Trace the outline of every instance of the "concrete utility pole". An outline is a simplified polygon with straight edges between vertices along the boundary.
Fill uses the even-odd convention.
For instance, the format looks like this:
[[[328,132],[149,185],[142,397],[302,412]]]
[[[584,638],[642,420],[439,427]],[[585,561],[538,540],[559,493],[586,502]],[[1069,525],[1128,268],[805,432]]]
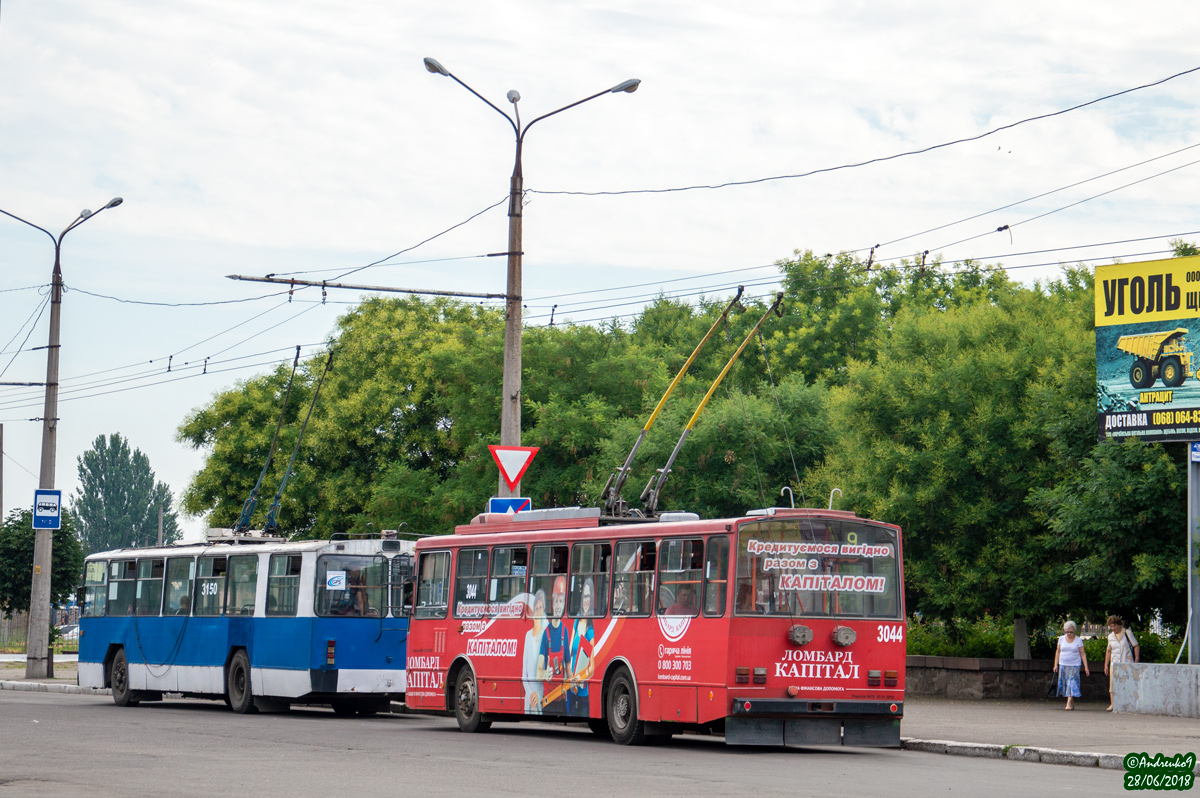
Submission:
[[[54,243],[55,255],[52,277],[50,326],[47,359],[47,372],[43,422],[43,431],[39,488],[45,490],[54,489],[55,474],[58,380],[62,292],[63,288],[60,257],[62,241],[67,233],[104,210],[120,205],[123,200],[117,196],[95,213],[85,209],[56,237],[43,228],[5,211],[0,212],[46,234]],[[45,678],[53,676],[53,667],[49,649],[51,574],[53,530],[37,529],[35,533],[35,544],[28,632],[26,678]]]
[[[158,523],[157,546],[161,547],[163,543],[163,521],[164,515],[163,506],[160,504],[158,508]]]
[[[513,106],[514,116],[510,116],[447,70],[435,59],[426,57],[423,64],[429,72],[449,77],[503,116],[513,128],[516,139],[515,163],[510,182],[507,289],[500,442],[501,446],[521,446],[522,340],[522,227],[523,185],[522,154],[524,137],[529,128],[540,120],[609,93],[633,93],[638,87],[641,80],[631,79],[541,116],[522,126],[517,105],[521,95],[515,90],[507,92],[507,98]],[[498,482],[498,497],[508,497],[514,495],[501,475]]]

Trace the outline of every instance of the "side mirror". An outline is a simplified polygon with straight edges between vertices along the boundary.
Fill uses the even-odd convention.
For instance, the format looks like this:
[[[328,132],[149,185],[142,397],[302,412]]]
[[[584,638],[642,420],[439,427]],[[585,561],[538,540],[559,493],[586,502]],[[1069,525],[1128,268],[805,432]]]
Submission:
[[[402,585],[402,603],[404,615],[411,618],[413,614],[414,592],[414,582],[410,580],[406,580]]]

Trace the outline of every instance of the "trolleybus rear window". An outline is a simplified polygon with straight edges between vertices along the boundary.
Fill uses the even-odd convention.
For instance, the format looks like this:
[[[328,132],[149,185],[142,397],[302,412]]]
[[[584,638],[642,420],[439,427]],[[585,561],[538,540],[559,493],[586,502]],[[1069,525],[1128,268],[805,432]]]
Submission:
[[[385,575],[382,557],[341,555],[333,556],[326,555],[318,558],[316,573],[316,611],[320,616],[379,617],[383,606]]]
[[[738,529],[736,613],[742,615],[812,616],[901,619],[896,535],[893,530],[853,521],[822,519],[788,519],[743,523]]]
[[[82,613],[83,617],[102,617],[105,613],[105,609],[107,601],[107,561],[88,561],[85,566],[85,578],[84,601]]]

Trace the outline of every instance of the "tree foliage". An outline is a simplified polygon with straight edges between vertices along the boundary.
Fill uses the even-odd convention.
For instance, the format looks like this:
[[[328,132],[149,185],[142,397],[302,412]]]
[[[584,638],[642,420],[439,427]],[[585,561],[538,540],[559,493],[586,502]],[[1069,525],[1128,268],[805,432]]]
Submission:
[[[147,457],[138,449],[131,450],[127,439],[117,432],[107,436],[98,436],[90,449],[77,458],[79,486],[72,497],[72,509],[77,518],[81,540],[88,553],[130,546],[155,544],[158,536],[158,510],[163,509],[163,544],[169,544],[178,540],[181,534],[169,487],[156,479]]]
[[[34,554],[35,532],[32,527],[32,510],[13,510],[0,526],[0,612],[11,614],[28,611],[30,607]],[[54,532],[51,555],[51,605],[61,604],[73,593],[80,582],[85,554],[75,533],[76,525],[71,513],[63,513],[62,528]]]
[[[1029,286],[1011,281],[1004,270],[970,262],[948,269],[936,260],[879,269],[850,254],[823,257],[801,250],[780,263],[785,313],[766,322],[697,421],[671,473],[658,507],[720,517],[779,502],[785,484],[810,506],[823,506],[833,487],[842,490],[841,507],[904,527],[909,609],[947,621],[1030,617],[1033,626],[1062,613],[1175,611],[1182,571],[1167,529],[1181,506],[1179,462],[1162,446],[1097,445],[1092,280],[1088,271],[1069,268],[1059,281]],[[477,514],[497,488],[497,472],[486,446],[497,443],[504,320],[497,311],[447,300],[369,299],[341,318],[329,340],[335,354],[283,501],[282,527],[296,537],[407,526],[410,532],[443,534]],[[659,296],[633,322],[529,328],[524,332],[522,442],[541,448],[521,487],[536,507],[596,504],[609,475],[622,463],[667,386],[730,299],[710,296],[693,305]],[[184,508],[224,527],[235,522],[263,467],[291,370],[285,366],[219,394],[184,420],[178,438],[208,454],[184,496]],[[717,329],[649,431],[623,491],[633,508],[644,485],[664,466],[694,410],[728,360],[767,309],[770,296],[744,300]],[[319,357],[300,364],[274,462],[265,477],[255,525],[261,525],[325,362]]]

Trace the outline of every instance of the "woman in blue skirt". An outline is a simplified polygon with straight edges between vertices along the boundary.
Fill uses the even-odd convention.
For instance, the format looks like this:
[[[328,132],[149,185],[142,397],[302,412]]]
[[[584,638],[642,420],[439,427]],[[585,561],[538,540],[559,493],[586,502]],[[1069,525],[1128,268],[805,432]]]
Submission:
[[[1073,700],[1081,696],[1079,674],[1081,667],[1086,675],[1090,675],[1083,640],[1076,635],[1076,624],[1068,619],[1063,626],[1064,634],[1058,638],[1058,644],[1055,655],[1053,669],[1058,675],[1057,695],[1067,697],[1065,710],[1074,710]]]

